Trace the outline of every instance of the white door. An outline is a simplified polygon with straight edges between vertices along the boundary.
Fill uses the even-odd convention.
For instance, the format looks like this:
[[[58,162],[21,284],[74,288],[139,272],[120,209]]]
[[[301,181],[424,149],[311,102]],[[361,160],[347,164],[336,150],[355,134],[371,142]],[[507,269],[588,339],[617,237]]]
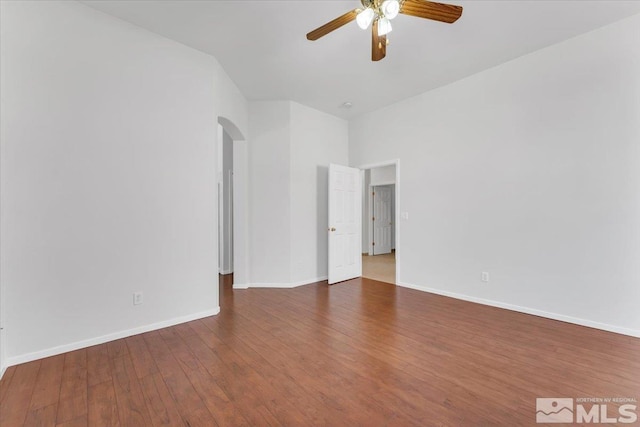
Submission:
[[[372,194],[373,204],[373,254],[376,255],[391,253],[392,220],[391,213],[391,199],[392,195],[390,186],[375,186]]]
[[[362,272],[361,247],[361,225],[362,221],[361,200],[362,195],[360,170],[339,165],[329,164],[329,197],[328,204],[329,208],[328,233],[328,283],[331,284],[361,276]]]

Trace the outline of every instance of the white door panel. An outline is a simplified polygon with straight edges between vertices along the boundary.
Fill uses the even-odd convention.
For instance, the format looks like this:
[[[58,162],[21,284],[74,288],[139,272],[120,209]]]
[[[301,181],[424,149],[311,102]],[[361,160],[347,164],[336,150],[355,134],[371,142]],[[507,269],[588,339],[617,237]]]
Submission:
[[[329,164],[329,210],[328,239],[329,255],[328,282],[330,284],[362,276],[361,254],[361,193],[360,170],[339,165]]]
[[[374,187],[373,202],[373,254],[375,255],[391,253],[392,218],[391,214],[392,196],[391,188],[387,186],[378,186]]]

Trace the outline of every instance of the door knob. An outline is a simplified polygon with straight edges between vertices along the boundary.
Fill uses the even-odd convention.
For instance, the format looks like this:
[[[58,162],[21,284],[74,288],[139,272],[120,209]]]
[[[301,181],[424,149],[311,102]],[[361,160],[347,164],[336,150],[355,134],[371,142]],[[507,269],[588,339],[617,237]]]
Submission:
[[[331,227],[330,229],[329,227],[329,231],[333,232],[337,230],[336,229],[335,227]]]

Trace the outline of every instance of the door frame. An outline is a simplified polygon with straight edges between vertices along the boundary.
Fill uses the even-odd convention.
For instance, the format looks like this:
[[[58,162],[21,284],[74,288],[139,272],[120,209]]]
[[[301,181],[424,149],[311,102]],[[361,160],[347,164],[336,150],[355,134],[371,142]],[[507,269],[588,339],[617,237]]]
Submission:
[[[400,159],[395,159],[376,163],[366,164],[357,167],[362,171],[387,166],[395,166],[395,183],[387,183],[390,184],[395,184],[395,261],[396,265],[395,274],[395,284],[400,283],[401,273],[401,234],[400,198],[401,188],[400,165]],[[367,214],[369,218],[368,222],[371,224],[371,215],[372,204],[371,201],[367,205]],[[369,244],[368,250],[370,251],[371,247]],[[380,186],[385,184],[376,184]]]

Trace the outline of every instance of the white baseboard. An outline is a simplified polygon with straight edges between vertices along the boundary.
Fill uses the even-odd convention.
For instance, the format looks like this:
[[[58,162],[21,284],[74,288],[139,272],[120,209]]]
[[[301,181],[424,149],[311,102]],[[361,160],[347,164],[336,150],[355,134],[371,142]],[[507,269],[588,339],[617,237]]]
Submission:
[[[251,286],[248,284],[238,284],[234,283],[232,287],[234,289],[247,289]]]
[[[640,338],[640,330],[632,329],[569,316],[511,304],[450,292],[432,288],[405,283],[398,283],[398,286],[449,297],[457,299],[486,305],[532,315],[584,326],[634,337]]]
[[[287,283],[276,283],[272,282],[264,283],[252,283],[244,285],[238,285],[238,288],[234,284],[234,289],[260,288],[285,288],[285,289],[297,287],[327,280],[327,276],[323,276],[321,277],[308,279],[300,281]]]
[[[1,380],[5,373],[7,368],[7,366],[0,366],[0,380]]]
[[[291,287],[294,287],[301,286],[310,284],[324,281],[328,280],[328,276],[322,276],[320,277],[312,278],[300,281],[293,283],[294,286]]]
[[[220,312],[220,306],[213,309],[171,319],[130,329],[109,334],[98,337],[59,346],[43,350],[9,358],[6,363],[7,367],[24,363],[56,355],[88,347],[101,344],[123,338],[168,327],[183,323],[219,314]]]
[[[228,270],[224,270],[220,269],[219,272],[219,274],[224,275],[232,274],[233,272],[233,270],[232,269]]]

